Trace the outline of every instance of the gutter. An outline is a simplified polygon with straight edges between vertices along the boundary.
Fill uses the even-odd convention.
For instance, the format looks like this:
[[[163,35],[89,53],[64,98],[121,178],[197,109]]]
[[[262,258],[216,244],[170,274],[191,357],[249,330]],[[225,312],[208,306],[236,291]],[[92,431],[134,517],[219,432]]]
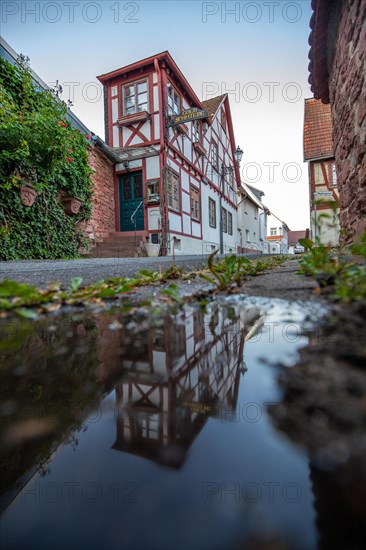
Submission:
[[[163,200],[164,186],[164,180],[165,150],[164,135],[165,129],[164,125],[163,100],[163,92],[162,77],[158,56],[154,60],[154,67],[157,73],[158,79],[158,88],[159,92],[158,96],[159,108],[159,130],[160,145],[159,158],[160,180],[159,192],[161,201]],[[168,219],[167,205],[165,205],[166,210],[165,215],[166,219],[164,224],[162,219],[161,222],[161,246],[163,245],[165,236],[163,231],[166,231],[166,226]],[[160,247],[161,255],[165,256],[167,251],[162,246]]]

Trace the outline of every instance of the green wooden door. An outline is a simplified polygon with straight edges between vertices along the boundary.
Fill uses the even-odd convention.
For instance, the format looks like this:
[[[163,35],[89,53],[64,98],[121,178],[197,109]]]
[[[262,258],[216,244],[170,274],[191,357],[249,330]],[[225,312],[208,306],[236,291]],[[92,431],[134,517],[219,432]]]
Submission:
[[[135,222],[131,221],[131,217],[143,199],[142,176],[142,172],[136,172],[132,173],[126,174],[119,176],[119,198],[120,220],[120,231],[135,231]],[[136,214],[136,229],[140,230],[144,229],[144,209],[141,205]]]

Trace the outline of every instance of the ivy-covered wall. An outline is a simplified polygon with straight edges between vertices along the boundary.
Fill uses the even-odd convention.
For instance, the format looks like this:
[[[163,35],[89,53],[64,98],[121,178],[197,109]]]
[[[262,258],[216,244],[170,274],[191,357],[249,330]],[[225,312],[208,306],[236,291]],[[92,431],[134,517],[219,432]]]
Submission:
[[[0,59],[0,258],[4,260],[25,259],[53,259],[78,257],[78,247],[85,245],[85,240],[78,226],[79,222],[90,219],[92,190],[91,170],[88,163],[89,138],[71,127],[66,118],[67,108],[50,90],[36,89],[26,65],[21,63],[14,67],[4,59]],[[82,204],[78,213],[69,215],[65,211],[65,200],[67,196],[79,198]],[[21,188],[36,194],[35,202],[29,207],[21,196]]]

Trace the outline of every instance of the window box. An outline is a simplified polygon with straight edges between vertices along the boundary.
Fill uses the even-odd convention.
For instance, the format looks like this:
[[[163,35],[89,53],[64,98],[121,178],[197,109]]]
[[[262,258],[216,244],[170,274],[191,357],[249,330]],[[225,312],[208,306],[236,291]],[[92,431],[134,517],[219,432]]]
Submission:
[[[145,121],[149,118],[150,114],[146,111],[139,111],[141,112],[134,113],[120,117],[117,122],[119,126],[127,126],[141,122]]]
[[[200,142],[197,141],[193,143],[193,146],[195,150],[199,155],[204,156],[206,155],[206,151],[204,147]]]
[[[147,197],[147,204],[156,204],[160,203],[160,198],[159,194],[152,194]]]
[[[147,188],[147,198],[146,200],[147,204],[156,204],[160,203],[159,186],[159,180],[152,180],[146,182]]]
[[[61,192],[60,197],[60,199],[66,214],[69,215],[75,215],[79,213],[80,207],[84,204],[83,200],[77,197],[73,197],[64,192]]]
[[[33,205],[38,194],[38,193],[30,183],[26,183],[26,184],[21,186],[20,189],[20,195],[21,201],[25,206],[29,207]]]

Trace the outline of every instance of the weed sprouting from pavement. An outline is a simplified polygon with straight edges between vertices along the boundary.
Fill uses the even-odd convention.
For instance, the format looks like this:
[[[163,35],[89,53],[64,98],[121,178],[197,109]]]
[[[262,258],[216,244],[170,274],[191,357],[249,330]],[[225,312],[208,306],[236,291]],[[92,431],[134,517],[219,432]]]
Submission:
[[[263,260],[249,260],[248,258],[232,255],[225,257],[221,262],[216,265],[214,263],[214,258],[218,251],[216,250],[208,257],[208,267],[213,276],[212,277],[204,273],[200,274],[201,278],[211,283],[216,285],[219,290],[229,290],[231,286],[236,285],[244,281],[247,276],[253,276],[261,274],[266,270],[271,269],[279,265],[285,261],[286,257],[276,256]]]
[[[55,311],[66,305],[72,306],[95,305],[103,307],[106,300],[115,300],[125,295],[133,294],[137,288],[144,286],[158,286],[172,280],[183,279],[182,269],[173,264],[163,273],[146,270],[141,270],[136,278],[125,278],[121,277],[100,281],[84,287],[82,277],[73,278],[65,291],[59,282],[52,282],[46,289],[38,289],[34,286],[5,279],[0,284],[0,316],[4,316],[13,310],[18,316],[33,319],[38,315]],[[208,258],[208,271],[212,276],[203,272],[199,273],[202,278],[214,284],[216,291],[230,291],[233,286],[237,286],[244,280],[247,275],[257,275],[267,269],[275,267],[284,261],[284,257],[275,257],[265,260],[250,260],[242,257],[228,256],[216,265],[214,263],[215,252]],[[180,295],[178,286],[171,284],[170,286],[160,291],[165,300],[181,303],[192,299],[192,296],[184,298]],[[196,273],[184,275],[194,279]],[[199,298],[203,298],[201,291]]]
[[[366,298],[366,231],[356,243],[355,243],[347,250],[343,247],[333,247],[322,244],[318,238],[316,242],[306,239],[299,240],[305,249],[304,253],[299,261],[301,267],[300,273],[314,277],[319,283],[321,287],[334,286],[334,295],[341,300],[350,301]],[[350,261],[351,254],[354,261]]]

